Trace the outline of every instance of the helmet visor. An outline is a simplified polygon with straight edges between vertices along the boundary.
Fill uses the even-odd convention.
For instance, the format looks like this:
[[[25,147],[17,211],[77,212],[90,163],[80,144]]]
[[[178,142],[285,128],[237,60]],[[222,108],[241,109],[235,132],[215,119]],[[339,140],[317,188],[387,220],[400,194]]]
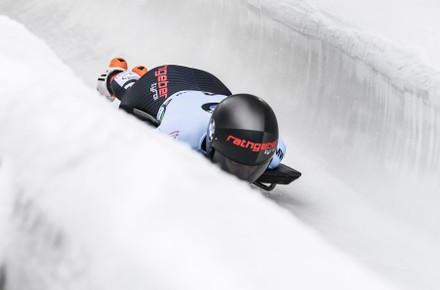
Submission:
[[[212,161],[217,164],[219,164],[221,168],[225,171],[237,176],[238,177],[243,180],[247,180],[248,181],[253,182],[259,178],[263,173],[265,171],[271,160],[271,159],[262,164],[256,165],[247,165],[236,162],[228,158],[219,152],[215,151]]]

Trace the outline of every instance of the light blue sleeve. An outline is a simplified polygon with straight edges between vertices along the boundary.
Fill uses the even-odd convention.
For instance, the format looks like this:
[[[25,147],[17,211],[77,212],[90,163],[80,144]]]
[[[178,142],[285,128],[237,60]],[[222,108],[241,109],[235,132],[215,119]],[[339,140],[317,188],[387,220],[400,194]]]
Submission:
[[[157,119],[160,120],[160,124],[157,129],[161,132],[170,136],[175,139],[187,144],[193,149],[200,152],[203,152],[202,148],[203,140],[206,135],[209,122],[212,114],[211,110],[213,110],[212,106],[216,105],[222,101],[227,96],[219,95],[208,95],[202,92],[196,91],[183,91],[175,94],[168,98],[162,105],[157,115]],[[208,109],[203,107],[207,104],[211,106]]]
[[[287,147],[281,135],[280,135],[276,151],[272,160],[268,167],[270,169],[274,169],[279,166],[286,153]]]

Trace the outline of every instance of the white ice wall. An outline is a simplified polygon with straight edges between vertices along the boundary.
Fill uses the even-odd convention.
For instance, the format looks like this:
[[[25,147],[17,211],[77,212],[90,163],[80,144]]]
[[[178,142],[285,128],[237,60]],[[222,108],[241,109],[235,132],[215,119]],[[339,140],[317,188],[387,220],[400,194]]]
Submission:
[[[305,3],[294,1],[205,1],[201,0],[183,1],[162,0],[140,1],[78,1],[66,3],[53,0],[35,1],[15,1],[3,0],[0,11],[28,25],[31,30],[45,39],[54,49],[90,86],[94,86],[95,79],[110,58],[116,55],[126,57],[131,64],[142,64],[151,67],[165,63],[175,63],[199,67],[211,71],[226,83],[233,92],[248,92],[257,94],[268,100],[274,106],[289,144],[309,152],[371,200],[419,226],[435,232],[439,236],[440,213],[437,209],[440,203],[438,192],[440,165],[439,150],[440,122],[438,84],[431,70],[413,69],[395,61],[396,54],[385,49],[381,52],[381,45],[368,46],[368,40],[351,31],[344,34],[343,23],[333,28],[331,20],[322,18]],[[287,155],[287,161],[295,167],[295,156]]]
[[[188,147],[156,132],[129,115],[116,111],[105,99],[99,98],[96,92],[82,84],[69,68],[62,64],[42,41],[26,31],[24,27],[0,15],[0,32],[5,40],[0,47],[0,63],[10,68],[0,71],[0,79],[4,81],[0,104],[0,269],[6,269],[6,288],[0,272],[0,289],[14,290],[61,289],[253,289],[353,289],[386,289],[384,284],[346,256],[341,255],[287,212],[244,183],[220,170]]]

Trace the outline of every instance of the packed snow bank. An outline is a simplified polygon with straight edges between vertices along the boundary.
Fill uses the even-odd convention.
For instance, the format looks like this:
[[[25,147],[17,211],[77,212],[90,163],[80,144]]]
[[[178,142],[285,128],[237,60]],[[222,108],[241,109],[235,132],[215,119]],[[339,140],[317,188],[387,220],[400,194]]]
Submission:
[[[371,1],[357,1],[355,5],[341,4],[349,18],[339,20],[337,6],[344,0],[320,1],[277,0],[217,1],[195,0],[186,1],[164,0],[151,0],[146,3],[130,3],[120,0],[77,1],[70,6],[55,0],[4,0],[5,4],[0,11],[26,24],[34,32],[46,40],[60,57],[88,84],[94,87],[96,79],[109,59],[117,55],[126,57],[131,65],[143,64],[149,67],[169,63],[188,65],[208,70],[224,81],[232,91],[254,93],[269,101],[279,117],[284,136],[290,146],[297,146],[318,160],[343,180],[379,206],[440,239],[440,197],[438,193],[440,165],[440,115],[438,105],[438,66],[425,64],[432,58],[436,60],[435,48],[425,51],[424,61],[411,53],[423,44],[437,45],[434,33],[411,29],[411,37],[405,38],[405,32],[399,32],[400,38],[390,36],[399,26],[387,25],[386,34],[377,34],[386,14],[374,19],[374,6],[364,10],[360,18],[354,8],[358,3],[366,7]],[[422,12],[433,8],[434,1],[424,0],[424,8],[421,13],[417,3],[406,2],[393,8],[396,23],[405,21],[403,11],[419,11],[413,16],[420,19]],[[287,153],[287,161],[296,168],[297,157]],[[367,20],[375,23],[369,31]],[[383,41],[387,36],[391,42]],[[351,23],[353,19],[362,21]]]
[[[44,43],[27,32],[22,26],[2,16],[0,20],[0,29],[3,39],[0,49],[0,62],[9,69],[0,71],[3,86],[0,102],[0,186],[2,203],[0,209],[1,252],[6,254],[0,264],[6,267],[8,289],[293,289],[354,289],[386,289],[383,285],[351,260],[335,251],[288,214],[243,183],[222,172],[185,146],[157,133],[147,126],[115,109],[81,82],[52,52]]]
[[[435,269],[439,269],[440,211],[440,178],[440,114],[436,101],[435,86],[438,70],[439,32],[437,22],[438,0],[407,1],[352,0],[243,0],[237,1],[215,0],[150,0],[146,2],[114,0],[78,0],[71,4],[53,0],[2,0],[0,12],[20,21],[49,44],[56,53],[86,83],[94,89],[97,76],[102,73],[109,59],[117,55],[125,57],[131,66],[141,64],[151,67],[169,62],[207,69],[219,77],[235,92],[249,92],[262,96],[274,107],[289,147],[286,163],[303,172],[303,177],[291,186],[275,188],[273,198],[312,227],[328,240],[380,274],[405,289],[438,289],[439,279]]]
[[[4,277],[4,262],[6,255],[6,249],[9,247],[8,243],[9,225],[10,218],[12,211],[11,204],[13,204],[12,198],[10,194],[11,188],[11,177],[8,170],[6,165],[0,161],[0,289],[4,290]]]
[[[440,57],[437,52],[440,45],[440,33],[438,29],[440,22],[438,15],[440,8],[438,1],[428,0],[415,1],[411,0],[391,0],[387,1],[375,0],[364,1],[338,0],[281,0],[277,1],[263,0],[249,0],[248,4],[259,9],[263,9],[274,19],[288,26],[294,30],[324,41],[339,48],[348,55],[371,66],[381,74],[387,77],[394,86],[403,91],[408,91],[413,94],[422,96],[426,101],[440,108]]]

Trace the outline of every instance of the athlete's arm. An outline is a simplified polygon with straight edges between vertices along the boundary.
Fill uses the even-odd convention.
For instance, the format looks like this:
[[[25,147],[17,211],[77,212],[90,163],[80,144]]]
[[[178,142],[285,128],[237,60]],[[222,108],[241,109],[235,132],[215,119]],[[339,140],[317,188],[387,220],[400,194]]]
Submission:
[[[281,135],[280,134],[279,139],[276,151],[272,160],[268,167],[270,169],[274,169],[278,167],[284,157],[285,153],[286,153],[287,147]]]

